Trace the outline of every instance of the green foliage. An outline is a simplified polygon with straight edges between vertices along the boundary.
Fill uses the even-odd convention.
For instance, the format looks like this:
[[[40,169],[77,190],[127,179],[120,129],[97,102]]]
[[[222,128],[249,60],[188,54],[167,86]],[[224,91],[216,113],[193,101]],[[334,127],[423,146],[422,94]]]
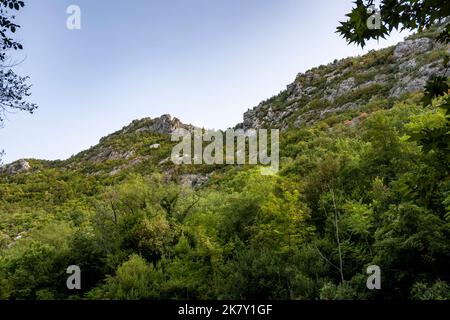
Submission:
[[[385,35],[389,33],[389,29],[383,24],[380,29],[371,29],[367,27],[367,22],[373,12],[367,10],[373,5],[373,1],[370,0],[365,3],[361,0],[356,0],[355,3],[356,7],[352,9],[351,13],[347,14],[348,20],[344,22],[340,22],[340,26],[336,30],[350,43],[355,43],[359,44],[364,48],[366,40],[370,39],[374,39],[385,38]]]
[[[448,77],[432,75],[428,80],[424,90],[425,92],[423,101],[425,106],[430,104],[433,98],[447,94],[450,88],[450,87],[447,82],[447,78]]]
[[[434,283],[431,286],[427,284],[422,282],[418,282],[414,284],[411,294],[412,298],[416,300],[450,300],[450,286],[446,283],[439,280]]]
[[[20,26],[14,23],[15,17],[15,11],[21,10],[25,5],[24,1],[12,0],[0,0],[0,83],[0,127],[3,126],[3,121],[6,113],[13,111],[25,111],[33,113],[38,106],[25,100],[31,95],[31,85],[27,84],[28,77],[22,77],[13,72],[10,66],[6,64],[9,50],[22,50],[23,47],[21,43],[11,38],[16,31]],[[0,160],[3,153],[4,152],[0,151]]]
[[[345,103],[354,102],[360,100],[364,102],[368,102],[372,97],[378,95],[382,95],[383,91],[388,89],[387,87],[380,84],[374,83],[375,84],[368,85],[357,89],[348,94],[340,96],[335,100],[336,105],[344,105]]]
[[[94,299],[109,299],[126,300],[149,299],[155,299],[159,297],[159,288],[161,281],[164,277],[161,271],[155,270],[154,266],[149,264],[141,257],[137,255],[132,255],[129,260],[125,262],[118,268],[115,276],[107,278],[104,284],[95,289],[87,295]]]

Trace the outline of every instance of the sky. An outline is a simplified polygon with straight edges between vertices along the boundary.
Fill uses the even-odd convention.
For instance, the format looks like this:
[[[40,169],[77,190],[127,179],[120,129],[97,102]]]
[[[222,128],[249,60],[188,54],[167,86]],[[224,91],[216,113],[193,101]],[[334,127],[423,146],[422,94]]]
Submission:
[[[22,113],[9,114],[8,118],[0,132],[0,148],[6,152],[2,162],[7,163],[23,158],[65,159],[98,143],[100,138],[120,129],[135,119],[171,114],[183,122],[211,129],[225,129],[241,122],[244,112],[284,89],[293,81],[298,73],[334,60],[393,45],[402,40],[407,34],[394,33],[387,40],[370,42],[364,50],[354,45],[348,45],[334,30],[352,8],[352,0],[136,0],[122,1],[100,0],[27,0],[25,8],[17,14],[17,23],[22,27],[15,37],[24,44],[24,50],[13,58],[22,62],[14,69],[17,74],[29,76],[33,95],[28,99],[40,106],[33,115]],[[81,30],[69,30],[65,24],[70,15],[66,12],[68,5],[78,5],[81,10]]]

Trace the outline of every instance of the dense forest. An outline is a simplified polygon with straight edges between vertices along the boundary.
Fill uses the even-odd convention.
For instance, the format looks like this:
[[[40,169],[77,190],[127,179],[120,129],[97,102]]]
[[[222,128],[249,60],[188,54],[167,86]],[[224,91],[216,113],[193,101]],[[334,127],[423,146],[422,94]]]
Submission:
[[[158,129],[157,121],[174,121],[170,117],[139,120],[100,140],[99,144],[66,160],[56,161],[26,159],[0,167],[0,299],[418,299],[450,299],[450,141],[449,136],[450,98],[448,92],[430,97],[425,90],[409,90],[393,96],[389,91],[398,79],[383,79],[383,85],[374,81],[378,73],[395,74],[400,68],[395,64],[394,47],[347,59],[313,69],[314,76],[300,75],[295,84],[313,83],[316,92],[313,96],[290,99],[289,89],[262,103],[257,115],[270,106],[275,113],[296,103],[306,107],[281,118],[261,118],[260,122],[274,127],[282,123],[283,129],[280,135],[280,172],[267,177],[254,165],[228,166],[176,166],[168,160],[173,146],[169,133]],[[336,85],[351,78],[358,84],[372,82],[331,101],[324,99],[324,90],[333,86],[327,79],[332,72],[339,75]],[[421,52],[414,70],[443,62],[448,54],[448,44]],[[381,290],[369,290],[366,286],[368,265],[378,265],[381,270]],[[80,266],[82,278],[80,290],[68,290],[66,268],[71,265]],[[436,40],[436,29],[431,28],[411,37],[411,41]],[[331,109],[356,101],[358,106]],[[300,115],[303,122],[294,122]]]

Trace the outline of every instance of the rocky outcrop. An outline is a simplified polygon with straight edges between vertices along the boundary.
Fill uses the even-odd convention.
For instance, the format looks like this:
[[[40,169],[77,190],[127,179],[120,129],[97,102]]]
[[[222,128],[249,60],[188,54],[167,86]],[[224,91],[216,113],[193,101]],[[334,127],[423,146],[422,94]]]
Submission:
[[[114,160],[126,160],[132,158],[134,155],[134,151],[130,150],[122,152],[117,151],[111,148],[107,147],[108,148],[101,148],[98,152],[94,153],[89,157],[87,159],[88,161],[96,163],[100,163],[105,161]]]
[[[128,127],[124,128],[124,132],[128,132],[132,131],[137,132],[149,132],[163,134],[170,134],[176,130],[181,128],[192,131],[195,127],[191,125],[184,124],[176,117],[172,118],[170,115],[166,114],[154,119],[149,118],[145,118],[140,120],[136,120],[131,123]]]
[[[416,55],[427,51],[431,49],[433,45],[433,41],[431,39],[424,37],[426,38],[421,38],[413,40],[408,40],[398,43],[395,48],[393,54],[394,58],[404,58],[411,55]]]
[[[20,159],[10,164],[0,167],[0,174],[14,175],[17,174],[30,171],[31,170],[31,166],[28,161],[24,160],[25,159]]]
[[[159,134],[170,134],[176,130],[182,128],[191,131],[196,127],[184,124],[177,118],[173,118],[169,115],[163,115],[155,119],[145,118],[134,121],[120,130],[101,139],[99,144],[80,154],[84,160],[98,164],[107,161],[121,161],[126,160],[133,165],[137,158],[136,151],[131,147],[117,145],[114,141],[119,136],[130,134],[150,133]],[[116,174],[124,169],[128,168],[126,164],[115,168],[110,172],[110,176]],[[162,144],[156,143],[153,144],[148,146],[152,150],[160,149]]]
[[[188,187],[194,188],[199,187],[206,183],[209,179],[209,175],[195,174],[184,174],[179,177],[180,182],[183,186]]]

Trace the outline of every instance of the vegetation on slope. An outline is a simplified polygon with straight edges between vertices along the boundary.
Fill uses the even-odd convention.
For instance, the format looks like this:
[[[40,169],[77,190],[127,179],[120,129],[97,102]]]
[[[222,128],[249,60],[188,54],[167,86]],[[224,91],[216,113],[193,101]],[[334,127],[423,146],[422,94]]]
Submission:
[[[207,184],[197,189],[186,187],[164,178],[164,172],[153,166],[141,171],[133,166],[116,180],[107,174],[90,175],[83,167],[82,155],[75,156],[65,166],[42,164],[39,170],[1,176],[0,189],[0,297],[4,299],[221,299],[225,298],[322,299],[355,299],[386,298],[439,299],[450,298],[449,274],[450,260],[450,195],[448,139],[448,96],[435,99],[432,106],[422,107],[420,94],[413,94],[389,107],[381,102],[375,107],[367,105],[360,115],[344,114],[287,132],[282,138],[282,169],[278,176],[262,176],[251,166],[216,171]],[[82,273],[82,290],[73,292],[66,288],[66,267],[73,264],[80,266]],[[382,290],[367,290],[365,268],[372,264],[380,265],[382,272]],[[114,136],[118,144],[130,145],[130,137],[125,134]],[[149,133],[148,142],[164,142],[160,136]],[[434,140],[423,140],[423,132],[436,132]],[[130,146],[139,146],[142,137],[138,136]]]

